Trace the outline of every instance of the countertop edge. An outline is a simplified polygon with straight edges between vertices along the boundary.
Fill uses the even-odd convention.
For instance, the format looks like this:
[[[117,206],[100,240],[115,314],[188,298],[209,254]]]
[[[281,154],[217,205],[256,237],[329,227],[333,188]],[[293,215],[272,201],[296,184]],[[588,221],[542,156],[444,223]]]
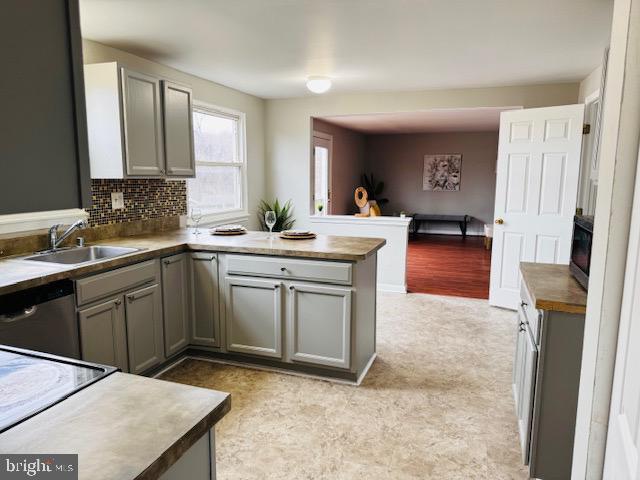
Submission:
[[[359,262],[368,259],[386,245],[386,239],[377,237],[378,243],[367,252],[363,254],[315,252],[304,253],[294,250],[276,250],[251,247],[221,245],[213,246],[202,245],[186,239],[171,245],[145,249],[122,256],[100,262],[77,266],[71,266],[67,269],[35,276],[12,283],[0,286],[0,295],[4,295],[62,280],[77,278],[98,273],[167,255],[190,251],[202,251],[276,256],[318,260]],[[0,261],[12,262],[11,261],[21,262],[24,255],[0,259]],[[111,239],[106,239],[96,243],[108,244]],[[127,240],[132,240],[136,237],[126,237]]]
[[[166,450],[150,465],[133,480],[155,480],[177,462],[195,443],[212,429],[231,409],[231,396],[228,394],[224,401],[222,402],[206,416],[194,425],[193,427]]]
[[[547,298],[541,299],[536,296],[536,289],[531,284],[531,280],[529,276],[528,268],[534,264],[537,268],[543,268],[547,266],[552,268],[565,267],[568,269],[568,265],[550,264],[542,264],[530,262],[520,262],[519,269],[522,275],[522,280],[525,284],[528,292],[533,302],[536,309],[548,311],[582,315],[586,314],[586,299],[584,303],[569,302],[560,300],[548,299]],[[573,280],[578,286],[577,281]]]

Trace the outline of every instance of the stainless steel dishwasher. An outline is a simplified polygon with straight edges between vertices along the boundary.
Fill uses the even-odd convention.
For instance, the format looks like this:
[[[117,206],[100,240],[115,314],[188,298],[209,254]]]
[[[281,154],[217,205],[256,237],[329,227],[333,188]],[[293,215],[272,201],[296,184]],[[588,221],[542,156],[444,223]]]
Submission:
[[[80,355],[78,325],[75,306],[73,283],[67,279],[46,285],[25,290],[0,297],[0,344],[43,352],[77,359]]]

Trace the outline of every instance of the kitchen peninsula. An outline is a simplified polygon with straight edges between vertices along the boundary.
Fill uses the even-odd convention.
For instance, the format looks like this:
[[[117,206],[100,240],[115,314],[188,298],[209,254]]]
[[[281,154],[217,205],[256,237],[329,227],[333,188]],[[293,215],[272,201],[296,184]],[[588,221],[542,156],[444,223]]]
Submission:
[[[57,466],[57,455],[71,454],[77,456],[79,480],[146,480],[215,479],[214,427],[231,409],[231,397],[227,393],[121,373],[107,367],[41,353],[0,346],[0,366],[3,372],[0,391],[1,414],[0,452],[4,454],[35,455]]]
[[[385,245],[384,239],[330,236],[320,235],[314,240],[285,240],[259,231],[237,236],[218,236],[182,229],[162,233],[94,240],[97,245],[136,248],[133,252],[106,259],[66,265],[18,254],[0,261],[0,296],[56,282],[73,282],[78,320],[82,360],[117,366],[125,372],[151,374],[185,355],[210,357],[218,360],[300,372],[357,383],[363,378],[375,357],[376,293],[377,251]]]

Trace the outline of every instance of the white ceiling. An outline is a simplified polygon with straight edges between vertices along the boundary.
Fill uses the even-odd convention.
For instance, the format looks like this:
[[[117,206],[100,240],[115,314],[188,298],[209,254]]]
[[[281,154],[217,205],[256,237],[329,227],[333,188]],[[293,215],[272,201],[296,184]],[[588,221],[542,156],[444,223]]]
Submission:
[[[443,132],[477,132],[498,131],[499,125],[500,112],[521,107],[504,107],[486,108],[449,109],[436,109],[418,112],[408,112],[377,114],[347,115],[320,117],[324,121],[367,134],[393,134]]]
[[[613,0],[202,0],[80,0],[83,36],[263,98],[306,96],[305,80],[308,75],[327,75],[334,79],[334,92],[408,90],[510,85],[578,80],[585,77],[600,61],[609,36]]]

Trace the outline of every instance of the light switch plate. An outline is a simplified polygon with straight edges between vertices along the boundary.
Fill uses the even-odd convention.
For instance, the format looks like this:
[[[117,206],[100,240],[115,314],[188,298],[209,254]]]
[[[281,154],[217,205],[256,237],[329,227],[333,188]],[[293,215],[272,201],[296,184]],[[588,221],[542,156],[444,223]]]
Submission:
[[[113,210],[125,209],[124,208],[124,201],[123,192],[111,192],[112,211]]]

